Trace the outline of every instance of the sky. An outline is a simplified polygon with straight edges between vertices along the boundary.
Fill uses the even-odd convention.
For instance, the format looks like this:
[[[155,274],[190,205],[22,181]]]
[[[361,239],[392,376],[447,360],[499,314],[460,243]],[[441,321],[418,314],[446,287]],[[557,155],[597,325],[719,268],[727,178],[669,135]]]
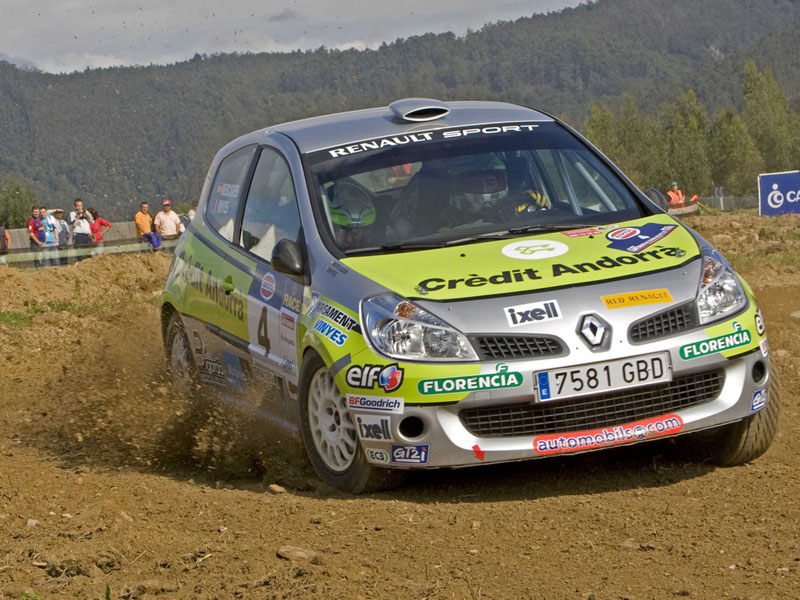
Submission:
[[[329,48],[375,48],[382,43],[425,33],[450,31],[462,36],[469,29],[478,30],[485,24],[560,10],[581,2],[566,0],[391,0],[349,0],[342,2],[327,0],[229,0],[225,2],[206,0],[0,0],[0,11],[4,22],[0,40],[0,59],[54,73],[123,65],[166,64],[188,60],[196,53],[264,52],[313,49],[324,45]]]

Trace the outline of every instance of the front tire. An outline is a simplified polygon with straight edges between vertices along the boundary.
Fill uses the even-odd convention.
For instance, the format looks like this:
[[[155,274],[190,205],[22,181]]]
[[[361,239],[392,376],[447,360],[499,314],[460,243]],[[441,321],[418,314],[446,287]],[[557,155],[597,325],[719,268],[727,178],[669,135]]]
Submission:
[[[706,432],[700,432],[691,436],[691,450],[707,461],[720,466],[736,466],[752,461],[767,451],[778,432],[780,417],[780,384],[778,374],[773,365],[770,370],[768,401],[767,406],[758,412],[740,421]]]
[[[356,429],[345,400],[320,356],[312,351],[303,358],[298,397],[301,435],[307,456],[320,479],[337,489],[354,494],[391,489],[402,481],[404,474],[400,471],[375,467],[368,463],[357,437]]]

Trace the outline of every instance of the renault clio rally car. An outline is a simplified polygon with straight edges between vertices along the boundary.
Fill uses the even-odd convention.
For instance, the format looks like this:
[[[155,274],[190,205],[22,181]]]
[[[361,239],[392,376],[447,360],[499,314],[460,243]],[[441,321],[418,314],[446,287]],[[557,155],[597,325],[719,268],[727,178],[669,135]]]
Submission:
[[[194,221],[179,242],[162,296],[161,313],[164,342],[175,383],[189,390],[195,384],[234,399],[247,398],[264,415],[300,435],[314,469],[328,484],[355,493],[392,484],[399,470],[467,466],[583,452],[680,435],[697,451],[697,458],[725,465],[744,463],[766,452],[778,428],[779,406],[777,376],[770,368],[764,323],[751,289],[708,242],[657,207],[594,147],[560,120],[531,109],[504,103],[404,99],[384,107],[289,122],[244,135],[221,149],[210,166]]]

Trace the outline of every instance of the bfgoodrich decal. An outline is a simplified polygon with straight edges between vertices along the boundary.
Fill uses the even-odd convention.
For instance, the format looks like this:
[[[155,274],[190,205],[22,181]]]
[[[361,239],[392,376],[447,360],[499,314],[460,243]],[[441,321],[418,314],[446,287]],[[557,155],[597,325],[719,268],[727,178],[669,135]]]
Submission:
[[[404,398],[354,394],[348,394],[347,399],[348,407],[353,410],[364,411],[374,411],[376,412],[402,414],[404,406]]]
[[[704,356],[717,352],[729,350],[750,344],[752,339],[750,331],[746,329],[742,329],[740,324],[734,320],[733,327],[736,331],[709,339],[682,346],[680,349],[680,355],[682,359],[687,360]]]
[[[684,424],[680,416],[673,414],[668,414],[663,416],[637,421],[623,425],[592,430],[559,434],[551,434],[536,436],[533,441],[533,446],[536,453],[540,455],[549,455],[597,449],[610,446],[636,442],[663,436],[676,434],[682,430]]]

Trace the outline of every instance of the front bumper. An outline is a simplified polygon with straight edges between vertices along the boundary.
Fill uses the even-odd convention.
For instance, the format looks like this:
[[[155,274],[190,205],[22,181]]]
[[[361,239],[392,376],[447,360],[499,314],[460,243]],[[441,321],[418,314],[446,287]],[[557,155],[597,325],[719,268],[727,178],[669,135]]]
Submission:
[[[361,440],[369,461],[382,466],[405,468],[461,467],[482,464],[524,460],[556,455],[590,451],[694,432],[741,420],[752,414],[757,393],[769,385],[769,362],[763,352],[757,349],[731,359],[715,355],[684,367],[673,359],[673,381],[669,384],[659,384],[543,404],[535,402],[533,393],[527,399],[510,391],[506,394],[493,392],[491,399],[481,398],[481,393],[471,394],[459,402],[434,405],[410,405],[408,397],[402,414],[387,415],[392,439],[387,441]]]

